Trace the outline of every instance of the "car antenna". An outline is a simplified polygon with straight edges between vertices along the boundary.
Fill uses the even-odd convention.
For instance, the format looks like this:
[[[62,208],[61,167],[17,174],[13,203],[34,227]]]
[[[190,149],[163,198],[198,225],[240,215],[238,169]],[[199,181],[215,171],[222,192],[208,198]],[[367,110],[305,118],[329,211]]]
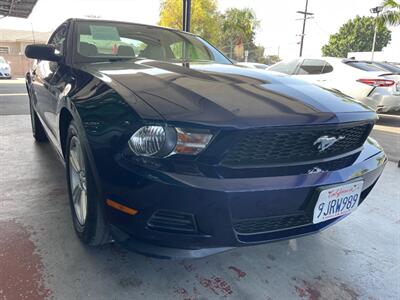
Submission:
[[[31,27],[32,37],[33,39],[33,43],[36,44],[35,39],[34,31],[33,24],[30,20]]]

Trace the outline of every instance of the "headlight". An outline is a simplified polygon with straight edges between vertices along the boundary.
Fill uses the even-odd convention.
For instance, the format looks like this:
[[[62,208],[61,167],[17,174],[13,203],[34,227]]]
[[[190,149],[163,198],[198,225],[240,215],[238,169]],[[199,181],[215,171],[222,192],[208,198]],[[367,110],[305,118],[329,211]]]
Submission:
[[[128,143],[131,150],[137,155],[143,156],[164,157],[176,154],[194,155],[198,154],[207,147],[212,138],[212,134],[207,132],[189,129],[178,128],[157,126],[144,126],[139,129],[133,134]]]

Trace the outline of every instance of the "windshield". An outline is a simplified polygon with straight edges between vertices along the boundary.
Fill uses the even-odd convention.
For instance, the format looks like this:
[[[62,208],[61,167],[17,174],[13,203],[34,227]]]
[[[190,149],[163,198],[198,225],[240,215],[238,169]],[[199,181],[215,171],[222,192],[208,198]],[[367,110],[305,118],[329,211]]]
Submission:
[[[6,63],[5,59],[2,57],[0,57],[0,63]]]
[[[393,65],[389,63],[374,63],[376,64],[380,67],[390,72],[395,73],[400,73],[400,67]]]
[[[290,75],[294,73],[298,65],[299,61],[298,59],[293,59],[295,60],[288,60],[279,62],[268,68],[269,72],[270,71],[278,72]]]
[[[231,62],[217,50],[204,40],[196,36],[177,31],[150,26],[125,23],[93,21],[78,21],[77,34],[76,60],[79,62],[88,62],[121,59],[144,58],[162,61],[175,62],[195,62],[214,63],[231,64]]]

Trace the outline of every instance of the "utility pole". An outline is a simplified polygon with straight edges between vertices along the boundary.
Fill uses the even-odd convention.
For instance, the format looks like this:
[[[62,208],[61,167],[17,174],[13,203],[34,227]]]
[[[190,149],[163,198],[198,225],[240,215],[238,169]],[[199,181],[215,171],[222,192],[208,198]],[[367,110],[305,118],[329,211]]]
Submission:
[[[379,15],[380,11],[381,13],[383,9],[383,6],[376,6],[378,7],[371,8],[370,11],[372,13],[376,13],[375,24],[373,40],[373,43],[371,53],[371,61],[375,60],[374,59],[375,46],[376,42],[377,28],[377,22]]]
[[[311,18],[311,16],[315,14],[308,12],[308,0],[306,0],[305,10],[303,11],[298,11],[296,12],[303,15],[302,21],[303,19],[303,24],[301,37],[300,48],[300,57],[302,56],[304,40],[305,32],[306,20]]]
[[[183,0],[183,31],[190,32],[191,13],[191,0]]]
[[[191,0],[181,0],[183,1],[182,22],[183,31],[190,32],[191,16]],[[183,43],[182,52],[182,66],[188,68],[189,68],[188,52],[187,43],[185,42]]]

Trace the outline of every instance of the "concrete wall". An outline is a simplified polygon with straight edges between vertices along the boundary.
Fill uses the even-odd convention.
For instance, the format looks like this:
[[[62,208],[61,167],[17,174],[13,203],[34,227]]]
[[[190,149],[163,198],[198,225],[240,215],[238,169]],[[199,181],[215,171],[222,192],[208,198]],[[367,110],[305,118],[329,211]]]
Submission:
[[[20,47],[20,43],[18,42],[0,42],[0,46],[3,47],[8,47],[9,51],[9,54],[19,54],[21,51]]]

